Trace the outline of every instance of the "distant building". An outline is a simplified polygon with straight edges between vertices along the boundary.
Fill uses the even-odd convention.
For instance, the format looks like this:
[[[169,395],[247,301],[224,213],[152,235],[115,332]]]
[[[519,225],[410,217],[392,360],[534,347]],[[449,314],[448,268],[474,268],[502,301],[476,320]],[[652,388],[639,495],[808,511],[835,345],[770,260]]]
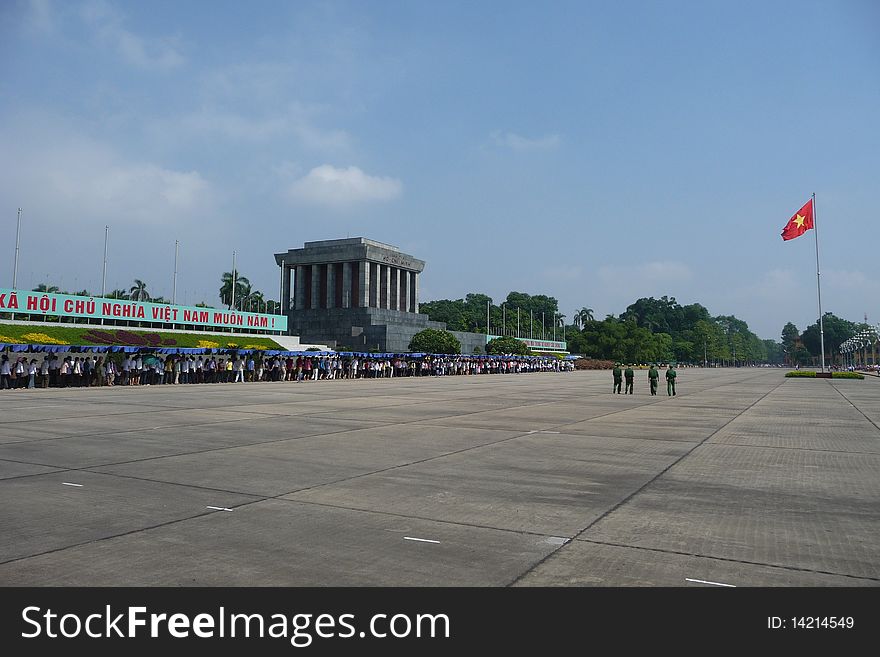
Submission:
[[[427,328],[446,329],[445,323],[430,321],[427,315],[419,313],[419,277],[425,266],[425,262],[402,252],[398,247],[359,237],[346,239],[306,242],[303,247],[275,255],[276,263],[282,268],[281,303],[287,314],[289,330],[303,341],[335,344],[336,348],[360,351],[405,352],[413,335]],[[452,332],[462,344],[462,353],[484,352],[486,343],[485,334]]]

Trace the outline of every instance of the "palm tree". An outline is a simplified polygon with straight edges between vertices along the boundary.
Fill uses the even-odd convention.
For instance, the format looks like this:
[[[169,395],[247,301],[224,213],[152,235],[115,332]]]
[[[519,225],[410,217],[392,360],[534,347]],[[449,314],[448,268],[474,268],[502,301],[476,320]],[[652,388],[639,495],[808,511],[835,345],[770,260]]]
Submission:
[[[122,289],[116,289],[107,295],[107,298],[114,299],[122,300],[126,300],[130,299],[129,294],[126,290]]]
[[[51,293],[56,293],[60,292],[60,288],[54,285],[50,286],[45,283],[40,283],[37,287],[32,290],[36,292]]]
[[[222,303],[231,306],[233,285],[232,281],[233,277],[232,272],[224,272],[221,278],[220,296]],[[236,271],[235,292],[236,305],[238,306],[238,301],[245,293],[250,294],[251,286],[250,282],[246,277],[240,276]]]
[[[130,290],[130,299],[136,301],[150,301],[150,296],[146,287],[146,283],[139,279],[135,279],[133,285]]]
[[[247,295],[243,295],[241,299],[242,303],[239,309],[255,312],[260,312],[265,302],[263,293],[258,290],[252,290]]]
[[[575,313],[573,320],[576,325],[580,328],[584,326],[587,321],[593,321],[594,317],[593,313],[594,313],[593,309],[584,307]]]

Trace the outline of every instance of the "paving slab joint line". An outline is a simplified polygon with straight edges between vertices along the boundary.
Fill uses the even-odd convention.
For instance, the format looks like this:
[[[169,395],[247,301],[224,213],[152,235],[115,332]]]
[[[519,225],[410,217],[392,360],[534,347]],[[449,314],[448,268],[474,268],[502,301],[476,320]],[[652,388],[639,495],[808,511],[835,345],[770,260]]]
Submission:
[[[571,545],[587,531],[609,515],[627,503],[671,469],[682,461],[719,432],[751,409],[761,401],[774,392],[785,383],[784,377],[779,383],[760,397],[734,417],[725,423],[691,448],[645,483],[622,500],[596,518],[581,530],[575,533],[573,540],[551,552],[522,573],[505,586],[513,586],[568,545]]]
[[[830,386],[851,405],[855,409],[869,422],[876,428],[880,431],[880,426],[869,417],[847,397],[835,384]]]
[[[691,557],[738,564],[766,567],[799,572],[804,572],[863,580],[880,582],[880,577],[875,577],[864,575],[856,575],[810,568],[738,559],[684,551],[624,544],[585,538],[577,538],[573,539],[583,543],[587,543],[604,546],[654,552],[671,555]]]
[[[282,496],[269,498],[261,501],[276,501],[291,504],[302,504],[354,512],[400,518],[411,520],[416,520],[471,529],[481,529],[514,534],[520,536],[531,536],[543,538],[564,538],[567,543],[574,539],[569,536],[562,536],[558,533],[549,534],[545,532],[532,531],[521,529],[515,529],[450,520],[446,520],[423,516],[406,514],[383,510],[359,508],[310,500],[288,499]],[[243,503],[240,507],[260,502],[255,501]]]

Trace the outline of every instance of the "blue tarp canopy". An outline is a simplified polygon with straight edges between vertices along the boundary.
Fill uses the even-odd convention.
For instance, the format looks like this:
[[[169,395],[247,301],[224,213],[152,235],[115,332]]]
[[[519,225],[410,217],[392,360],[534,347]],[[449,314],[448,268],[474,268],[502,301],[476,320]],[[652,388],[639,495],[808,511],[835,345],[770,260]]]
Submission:
[[[354,352],[264,350],[225,348],[196,348],[92,345],[47,345],[0,343],[0,351],[7,349],[15,353],[26,352],[40,352],[103,353],[108,352],[129,354],[134,353],[180,355],[196,355],[209,354],[232,355],[260,353],[265,356],[298,357],[296,356],[317,357],[335,356],[350,358],[388,359],[393,358],[432,358],[482,360],[555,360],[553,356],[522,356],[454,354],[432,354],[423,352],[407,353],[378,353]],[[565,360],[574,360],[577,356],[566,356]]]

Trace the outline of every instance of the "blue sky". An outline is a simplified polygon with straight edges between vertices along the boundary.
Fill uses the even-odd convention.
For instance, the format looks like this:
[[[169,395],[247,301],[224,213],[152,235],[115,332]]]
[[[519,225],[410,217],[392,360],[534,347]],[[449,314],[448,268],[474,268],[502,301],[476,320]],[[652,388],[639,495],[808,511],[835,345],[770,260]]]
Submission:
[[[11,286],[17,207],[23,208],[19,288],[47,281],[65,288],[100,292],[104,226],[111,225],[107,290],[144,279],[153,295],[171,295],[175,239],[181,241],[177,301],[217,303],[220,274],[230,269],[234,249],[240,271],[276,299],[280,276],[271,254],[313,240],[363,236],[393,244],[428,262],[421,284],[422,299],[457,298],[476,290],[500,300],[511,290],[556,296],[569,319],[582,306],[617,315],[637,297],[671,295],[682,303],[701,302],[714,314],[736,314],[762,337],[777,339],[787,320],[803,328],[817,318],[815,251],[812,233],[784,244],[778,235],[790,216],[816,192],[821,253],[823,309],[854,320],[880,321],[880,263],[876,238],[880,209],[880,5],[875,2],[391,2],[139,2],[8,0],[0,5],[0,204],[8,263],[0,286]]]

